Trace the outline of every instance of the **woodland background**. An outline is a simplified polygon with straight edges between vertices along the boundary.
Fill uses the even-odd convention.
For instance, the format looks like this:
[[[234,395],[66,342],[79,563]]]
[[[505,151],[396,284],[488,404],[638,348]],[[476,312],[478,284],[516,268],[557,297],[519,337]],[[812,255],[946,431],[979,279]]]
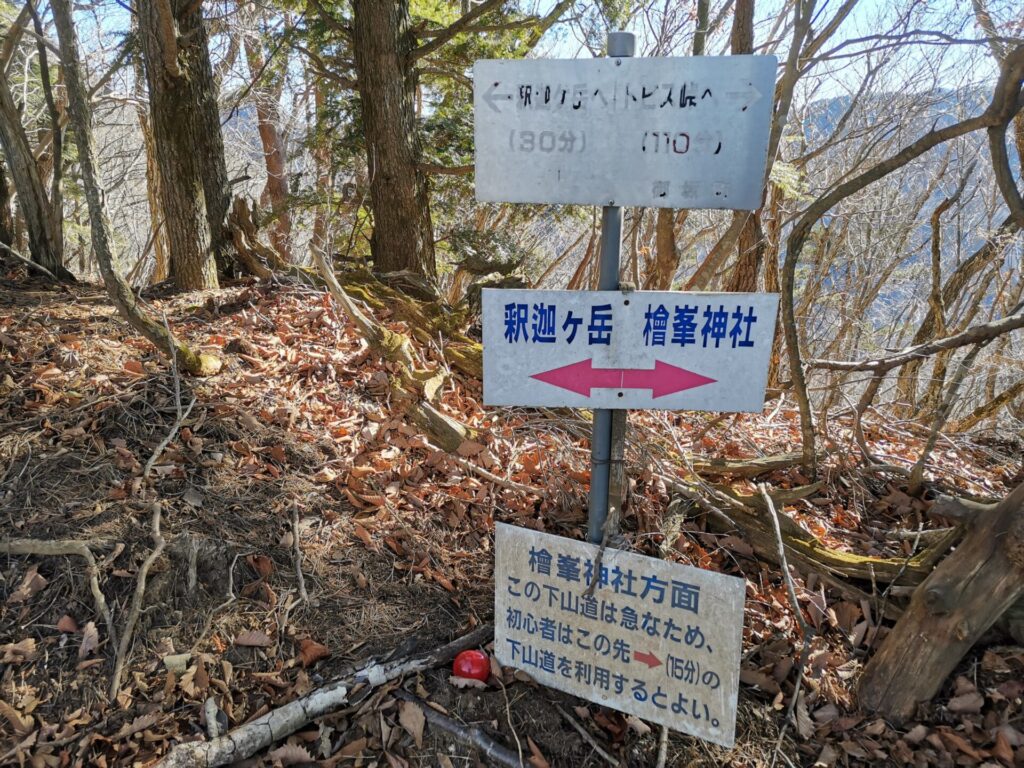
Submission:
[[[1017,764],[1023,759],[1024,523],[1022,444],[1024,381],[1021,158],[1024,154],[1024,14],[1010,0],[814,0],[694,2],[283,0],[272,2],[1,2],[0,180],[0,512],[4,520],[0,621],[0,761],[49,766],[172,762],[204,740],[308,696],[330,707],[252,745],[253,760],[281,764],[471,764],[490,743],[536,765],[794,763]],[[472,62],[482,58],[599,56],[611,29],[634,30],[641,56],[775,54],[779,60],[763,207],[751,212],[627,209],[621,280],[642,288],[781,292],[781,311],[764,414],[631,414],[622,520],[628,547],[745,577],[749,592],[739,746],[727,753],[543,690],[499,667],[483,691],[454,690],[431,662],[368,684],[368,660],[413,658],[466,633],[486,645],[494,519],[579,537],[585,524],[589,413],[481,408],[478,291],[485,286],[596,288],[599,219],[594,208],[477,204],[473,197]],[[358,685],[340,698],[324,685],[338,677]],[[426,700],[463,724],[437,725]]]

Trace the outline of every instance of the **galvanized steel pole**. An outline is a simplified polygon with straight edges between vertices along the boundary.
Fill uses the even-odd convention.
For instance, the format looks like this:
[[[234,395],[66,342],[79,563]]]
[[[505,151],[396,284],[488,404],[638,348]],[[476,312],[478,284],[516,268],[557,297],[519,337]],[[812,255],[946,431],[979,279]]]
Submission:
[[[589,500],[588,540],[599,545],[604,538],[610,503],[619,506],[623,489],[623,458],[626,410],[594,409],[593,414],[591,464],[591,482]],[[620,256],[622,223],[622,209],[612,200],[603,207],[600,253],[599,291],[614,291],[619,289]],[[633,57],[635,50],[635,35],[629,32],[611,32],[608,36],[607,54],[609,58]],[[618,498],[610,499],[610,490],[615,492]],[[608,531],[609,538],[618,531]]]

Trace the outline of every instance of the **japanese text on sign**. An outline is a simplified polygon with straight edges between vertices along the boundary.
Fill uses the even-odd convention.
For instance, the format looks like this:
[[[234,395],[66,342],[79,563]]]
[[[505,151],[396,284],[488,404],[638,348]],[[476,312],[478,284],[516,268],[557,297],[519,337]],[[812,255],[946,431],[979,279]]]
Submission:
[[[733,744],[743,615],[744,584],[733,577],[610,549],[606,549],[597,567],[597,546],[498,523],[496,534],[495,609],[495,652],[501,663],[523,669],[541,683],[727,746]],[[592,593],[587,589],[596,580]]]
[[[485,201],[657,206],[661,207],[756,209],[761,203],[776,60],[770,56],[476,61],[474,71],[476,197]]]
[[[609,292],[502,290],[483,290],[484,399],[486,404],[740,411],[761,411],[777,311],[776,294],[652,292]]]

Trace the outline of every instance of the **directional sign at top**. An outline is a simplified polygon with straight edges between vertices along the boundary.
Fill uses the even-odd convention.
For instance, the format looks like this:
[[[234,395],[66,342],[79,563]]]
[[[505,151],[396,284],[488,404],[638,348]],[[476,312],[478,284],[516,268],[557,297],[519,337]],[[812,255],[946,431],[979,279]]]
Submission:
[[[477,200],[495,202],[552,203],[755,210],[761,203],[776,65],[775,56],[737,56],[717,57],[572,59],[568,60],[480,60],[474,65],[474,97]]]
[[[720,293],[512,290],[483,290],[483,376],[485,404],[494,405],[758,412],[762,410],[778,302],[778,294],[748,293]]]

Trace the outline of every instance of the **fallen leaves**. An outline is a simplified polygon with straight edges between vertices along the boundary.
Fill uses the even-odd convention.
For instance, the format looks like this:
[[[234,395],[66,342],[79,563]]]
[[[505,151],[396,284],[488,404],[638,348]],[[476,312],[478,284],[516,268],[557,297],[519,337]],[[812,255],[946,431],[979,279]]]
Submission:
[[[78,653],[78,659],[85,659],[98,649],[100,642],[99,634],[94,621],[88,621],[82,629],[82,638]]]
[[[256,630],[248,630],[235,637],[234,641],[234,645],[241,647],[256,647],[261,648],[273,646],[273,640],[263,632]]]
[[[44,588],[48,582],[46,578],[39,574],[37,565],[32,565],[27,571],[20,584],[9,596],[7,602],[10,606],[28,601]]]
[[[324,645],[315,641],[310,638],[305,638],[300,641],[299,658],[303,667],[307,667],[311,666],[319,660],[330,657],[330,650]]]
[[[36,657],[36,638],[28,637],[16,643],[10,643],[0,646],[0,662],[7,664],[19,664],[34,660]]]

